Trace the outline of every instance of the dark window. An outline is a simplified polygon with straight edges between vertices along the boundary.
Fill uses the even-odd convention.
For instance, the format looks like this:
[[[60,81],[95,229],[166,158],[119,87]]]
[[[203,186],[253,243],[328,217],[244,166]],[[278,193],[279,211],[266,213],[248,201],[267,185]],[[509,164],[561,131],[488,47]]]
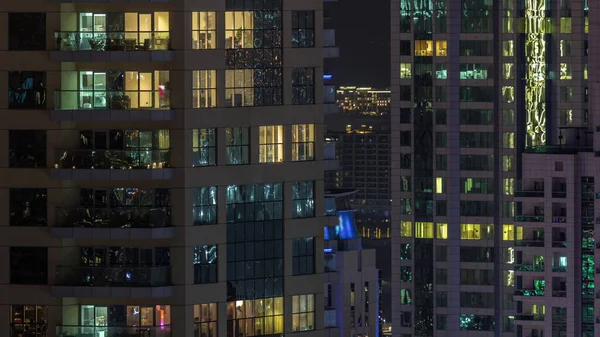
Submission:
[[[236,185],[227,186],[227,218],[227,291],[228,300],[250,299],[283,296],[283,183],[278,183],[266,184]]]
[[[314,238],[310,237],[306,238],[299,238],[293,240],[293,275],[304,275],[313,274],[315,271],[315,257],[314,242]]]
[[[42,168],[46,167],[46,130],[9,130],[9,167],[14,168]]]
[[[192,150],[194,155],[193,162],[193,167],[204,166],[212,166],[216,165],[216,132],[217,132],[215,128],[206,128],[202,129],[193,129],[193,145]]]
[[[405,56],[410,56],[411,54],[412,49],[411,46],[411,41],[409,40],[401,40],[400,43],[400,55]]]
[[[217,252],[218,250],[217,245],[202,245],[194,247],[194,255],[193,259],[194,269],[194,284],[216,283],[218,278],[217,269],[218,264],[217,257]]]
[[[225,129],[226,146],[226,150],[227,164],[232,165],[249,164],[249,132],[248,128],[240,127],[235,128],[229,128]]]
[[[202,225],[217,224],[217,188],[215,185],[210,187],[202,187],[194,189],[193,216],[194,225]]]
[[[39,305],[11,305],[11,337],[45,337],[47,334],[48,322],[48,307]]]
[[[47,189],[42,189],[15,188],[10,190],[9,194],[10,202],[10,226],[47,226]]]
[[[314,27],[314,11],[292,11],[292,47],[297,48],[307,48],[314,47],[315,30]]]
[[[293,207],[292,218],[298,218],[315,217],[314,187],[314,181],[300,181],[292,183],[293,203]]]
[[[9,13],[9,22],[8,26],[9,32],[9,50],[17,51],[18,50],[24,51],[41,50],[46,50],[46,18],[45,13]]]
[[[401,108],[400,111],[400,123],[405,124],[410,124],[411,122],[411,109],[409,108]]]
[[[46,107],[45,72],[29,71],[11,71],[8,76],[8,85],[9,89],[8,93],[9,97],[8,101],[9,101],[8,107],[11,109],[37,109]]]
[[[48,266],[47,247],[10,247],[10,284],[48,284]]]
[[[314,89],[315,83],[314,72],[315,72],[314,68],[294,68],[292,74],[292,104],[297,105],[315,104]]]

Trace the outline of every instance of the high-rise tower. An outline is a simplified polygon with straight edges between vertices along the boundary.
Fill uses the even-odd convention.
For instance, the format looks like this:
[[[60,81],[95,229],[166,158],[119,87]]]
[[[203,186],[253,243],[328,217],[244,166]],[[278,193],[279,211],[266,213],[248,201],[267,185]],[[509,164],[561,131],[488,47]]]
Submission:
[[[482,335],[553,336],[581,336],[594,331],[593,221],[593,181],[597,165],[593,155],[593,85],[588,89],[588,59],[593,60],[593,40],[588,57],[588,36],[594,36],[592,13],[595,7],[587,1],[489,0],[392,0],[392,188],[393,332],[395,336],[457,336],[474,330]],[[590,62],[589,75],[593,80],[595,66]]]
[[[271,336],[300,331],[307,336],[324,335],[323,236],[323,45],[322,2],[305,0],[137,0],[30,0],[0,2],[0,46],[2,58],[0,107],[4,114],[0,135],[0,198],[1,254],[0,335],[17,337],[212,336]]]

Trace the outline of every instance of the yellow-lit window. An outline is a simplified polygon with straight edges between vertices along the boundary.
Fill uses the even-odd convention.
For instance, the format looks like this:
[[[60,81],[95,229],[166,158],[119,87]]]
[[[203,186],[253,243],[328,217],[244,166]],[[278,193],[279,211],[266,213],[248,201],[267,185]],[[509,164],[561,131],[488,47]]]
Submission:
[[[504,224],[503,227],[503,240],[506,241],[513,241],[515,236],[514,229],[514,225],[506,224]]]
[[[572,72],[571,65],[568,63],[560,63],[560,70],[559,68],[560,74],[560,79],[563,80],[571,80],[572,78]]]
[[[228,12],[225,12],[225,49],[254,48],[254,12],[250,11],[232,11]]]
[[[416,222],[415,225],[415,237],[418,238],[434,238],[434,224],[431,222]]]
[[[294,295],[292,298],[292,327],[294,332],[301,331],[309,331],[315,329],[315,311],[314,294],[308,295]]]
[[[192,12],[192,49],[216,49],[216,12]]]
[[[273,126],[259,126],[259,162],[264,163],[276,163],[284,161],[283,149],[284,137],[283,130],[285,129],[280,125]]]
[[[402,237],[412,237],[412,222],[404,221],[400,223],[400,233]]]
[[[195,322],[196,326],[199,331],[201,335],[209,336],[217,330],[217,322],[218,324],[217,315],[217,303],[207,303],[205,304],[196,304],[193,306]]]
[[[515,99],[515,93],[514,86],[503,86],[502,88],[502,92],[503,102],[506,103],[514,103]]]
[[[239,300],[228,302],[227,315],[227,319],[235,327],[235,331],[244,336],[254,336],[257,328],[261,328],[261,333],[265,335],[283,334],[284,330],[284,302],[283,297],[276,297],[274,298],[266,298],[251,300]],[[248,322],[268,322],[268,324],[262,324],[258,325],[252,324],[248,324]]]
[[[437,226],[436,231],[436,238],[439,239],[448,239],[448,224],[446,223],[437,223],[436,226]]]
[[[511,149],[515,147],[515,140],[514,133],[512,132],[506,132],[504,133],[503,134],[503,148],[509,148]]]
[[[211,108],[216,107],[217,102],[216,97],[217,86],[216,81],[216,70],[194,70],[192,74],[193,76],[193,108]]]
[[[506,17],[504,18],[503,19],[503,23],[502,30],[503,28],[503,33],[514,33],[514,19],[510,17]],[[511,13],[509,12],[508,12],[509,14]]]
[[[438,194],[446,193],[446,187],[445,189],[446,183],[446,182],[444,177],[436,177],[436,188],[435,192]]]
[[[314,160],[315,140],[315,135],[314,124],[296,124],[292,126],[292,161],[307,161]]]
[[[513,247],[509,247],[504,249],[504,263],[511,264],[513,264],[515,261],[515,251]]]
[[[586,79],[587,81],[588,77],[588,63],[584,63],[584,79]]]
[[[439,40],[441,41],[436,41],[436,56],[447,56],[447,41],[443,40]]]
[[[523,226],[516,226],[516,232],[515,230],[516,236],[515,240],[523,240]]]
[[[504,178],[503,190],[505,195],[514,195],[514,178]]]
[[[414,45],[415,43],[415,56],[433,56],[433,41],[431,40],[415,40]]]
[[[503,271],[503,280],[504,286],[514,286],[515,282],[515,277],[514,272],[513,270]]]
[[[470,240],[489,240],[493,239],[493,224],[461,224],[461,239]]]
[[[589,19],[586,15],[586,17],[584,17],[584,33],[588,33],[589,31]]]
[[[502,45],[503,47],[503,56],[514,56],[514,41],[512,40],[506,40],[508,41],[503,41]]]
[[[571,56],[571,41],[567,40],[560,40],[559,47],[560,45],[560,56],[563,57]]]
[[[571,33],[571,18],[569,17],[562,17],[560,21],[560,32],[563,33]]]
[[[505,155],[502,159],[503,171],[507,172],[509,171],[513,171],[514,169],[514,157],[509,155]]]
[[[481,229],[479,224],[461,224],[461,239],[470,240],[480,240],[481,238]]]
[[[545,305],[537,304],[532,304],[531,306],[531,310],[532,314],[537,315],[545,315],[546,311],[546,309]]]
[[[411,78],[412,72],[412,64],[410,63],[401,63],[400,66],[400,78],[409,79]]]
[[[504,63],[503,66],[502,78],[505,79],[514,79],[514,75],[515,71],[514,63]]]

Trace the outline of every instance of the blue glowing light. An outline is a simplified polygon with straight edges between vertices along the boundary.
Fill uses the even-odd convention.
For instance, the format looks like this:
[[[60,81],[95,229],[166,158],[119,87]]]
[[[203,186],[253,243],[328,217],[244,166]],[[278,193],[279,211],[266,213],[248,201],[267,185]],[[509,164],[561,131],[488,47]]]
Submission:
[[[332,79],[333,76],[330,74],[324,74],[323,77],[324,80],[328,80]]]

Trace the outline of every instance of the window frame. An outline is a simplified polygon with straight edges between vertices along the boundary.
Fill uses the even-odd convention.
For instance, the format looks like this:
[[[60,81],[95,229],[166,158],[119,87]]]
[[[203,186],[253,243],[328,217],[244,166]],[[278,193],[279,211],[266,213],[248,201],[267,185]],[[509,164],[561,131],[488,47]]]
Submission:
[[[193,193],[193,226],[213,225],[218,223],[218,188],[215,186],[204,186],[202,187],[194,188]],[[202,216],[201,213],[206,214],[206,216]]]
[[[247,127],[235,127],[233,128],[226,128],[225,131],[226,155],[227,165],[245,165],[250,164],[250,129]],[[232,160],[234,156],[240,156],[237,163]]]
[[[217,48],[217,41],[218,37],[217,32],[217,19],[215,11],[199,11],[191,13],[192,17],[192,50],[209,50]],[[200,35],[205,33],[205,43],[201,43]],[[201,28],[204,24],[205,28]]]
[[[283,125],[268,125],[264,126],[259,126],[259,163],[283,163],[285,160],[285,151],[284,147],[285,137],[285,129]]]
[[[296,295],[292,296],[292,331],[295,332],[306,331],[310,331],[315,330],[315,315],[316,317],[315,308],[315,298],[314,294],[306,294],[304,295]],[[303,317],[304,315],[305,325],[302,324]],[[306,305],[304,306],[302,304],[302,299]],[[310,325],[311,321],[312,317],[312,325]],[[312,308],[310,307],[312,302]]]
[[[192,88],[193,94],[192,100],[193,100],[193,109],[205,109],[216,108],[218,104],[217,99],[217,77],[216,70],[194,70],[192,74],[193,78]],[[202,104],[202,97],[206,101]],[[205,84],[209,82],[209,85]]]
[[[293,124],[292,127],[292,161],[315,161],[315,124]]]
[[[193,255],[194,277],[194,284],[204,284],[217,283],[219,278],[218,275],[218,245],[212,244],[214,245],[197,245],[193,247]],[[207,255],[214,251],[214,260],[209,260]]]
[[[315,48],[315,11],[292,11],[292,40],[291,42],[292,48]]]
[[[192,167],[196,167],[217,166],[217,128],[202,128],[200,129],[193,129],[192,132],[193,141],[192,146],[192,152],[195,158],[193,160]],[[202,161],[202,156],[206,157],[203,163]],[[200,144],[205,143],[205,146]]]
[[[292,247],[293,255],[293,276],[307,275],[311,275],[315,273],[315,243],[314,237],[308,237],[304,238],[297,238],[293,239],[293,249]],[[304,271],[300,268],[302,265],[305,266]]]

